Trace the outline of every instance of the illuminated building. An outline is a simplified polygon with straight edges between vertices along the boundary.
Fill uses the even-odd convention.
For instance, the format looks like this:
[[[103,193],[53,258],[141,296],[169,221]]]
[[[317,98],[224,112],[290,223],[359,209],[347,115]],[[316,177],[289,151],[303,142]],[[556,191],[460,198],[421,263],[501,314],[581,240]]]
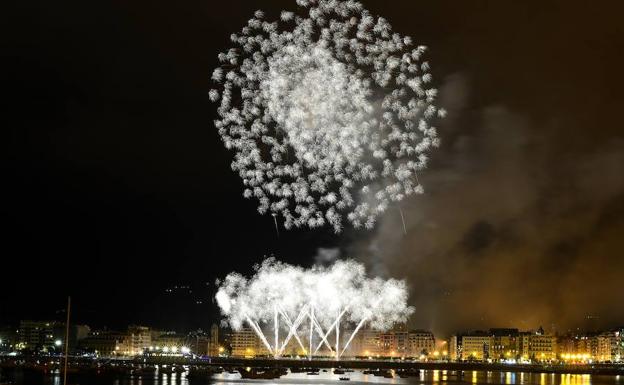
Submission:
[[[435,339],[432,332],[421,330],[413,330],[407,331],[405,325],[401,324],[386,332],[382,332],[370,329],[361,330],[358,335],[357,341],[353,346],[352,354],[356,356],[361,356],[370,357],[374,356],[387,357],[419,357],[423,355],[427,356],[435,351]]]
[[[463,347],[462,342],[462,336],[460,335],[453,335],[450,339],[448,348],[449,350],[449,358],[454,361],[460,360],[461,358]]]
[[[116,347],[117,354],[127,356],[134,356],[142,354],[152,346],[152,341],[150,328],[142,326],[130,326],[127,333],[122,341]]]
[[[518,343],[519,333],[518,329],[512,329],[494,328],[489,331],[491,336],[490,351],[490,358],[497,360],[505,360],[516,359],[519,353]]]
[[[624,362],[624,328],[621,328],[607,332],[604,332],[597,336],[597,353],[596,360],[600,362],[608,362],[619,363]]]
[[[568,362],[580,362],[585,363],[591,361],[599,361],[599,353],[598,348],[599,336],[591,333],[589,334],[570,334],[558,337],[557,355],[561,361]]]
[[[524,360],[541,361],[549,361],[557,359],[557,337],[551,334],[546,334],[541,327],[537,332],[527,332],[521,333],[519,337],[520,345],[519,353]]]
[[[256,333],[250,328],[242,328],[241,330],[232,332],[230,341],[232,350],[232,356],[237,357],[250,357],[264,355],[268,354],[268,352]]]
[[[214,324],[211,326],[210,333],[208,355],[215,357],[216,356],[220,355],[219,329],[218,325]]]
[[[421,355],[421,354],[428,355],[435,351],[435,339],[433,333],[423,330],[413,330],[409,332],[409,356],[413,356],[415,357]]]
[[[356,342],[353,346],[355,351],[357,352],[356,355],[363,356],[371,357],[380,354],[380,334],[378,331],[370,329],[362,329],[356,338]]]
[[[20,323],[17,335],[17,343],[21,348],[36,349],[40,349],[44,351],[60,351],[65,342],[65,324],[53,321],[44,321],[22,320]],[[89,335],[90,329],[87,325],[79,325],[71,324],[69,330],[69,346],[70,350],[74,349],[79,341],[85,338]]]
[[[624,362],[624,327],[617,329],[610,332],[612,337],[611,340],[611,352],[612,362],[620,363]]]
[[[173,347],[177,347],[179,348],[186,345],[187,337],[188,336],[180,334],[173,332],[167,332],[159,334],[156,338],[152,333],[151,343],[148,346],[155,346],[166,347],[164,346]]]
[[[17,339],[19,344],[24,347],[31,348],[38,348],[53,347],[56,339],[55,336],[55,328],[58,329],[61,325],[51,321],[42,321],[22,320],[20,322]]]
[[[409,350],[409,334],[403,324],[394,326],[394,328],[386,332],[379,333],[379,347],[378,354],[385,357],[396,357],[413,356]]]
[[[17,333],[18,333],[16,329],[11,327],[4,327],[0,329],[0,352],[2,352],[11,349],[17,340]]]
[[[108,357],[118,354],[117,349],[116,349],[126,337],[126,333],[104,330],[106,331],[96,331],[91,333],[85,338],[80,341],[79,346],[82,350],[99,355],[99,356]]]
[[[461,360],[472,360],[483,361],[490,358],[491,340],[489,333],[479,331],[468,334],[462,336],[462,343]]]

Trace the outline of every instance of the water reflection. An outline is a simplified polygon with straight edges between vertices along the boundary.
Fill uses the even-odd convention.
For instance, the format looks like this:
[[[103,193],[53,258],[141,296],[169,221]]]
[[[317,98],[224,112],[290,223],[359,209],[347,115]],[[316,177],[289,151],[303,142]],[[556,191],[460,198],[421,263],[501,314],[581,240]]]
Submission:
[[[344,383],[351,385],[376,384],[401,385],[466,385],[475,384],[498,385],[624,385],[624,376],[612,376],[513,372],[433,370],[423,371],[415,377],[401,378],[395,371],[391,371],[393,378],[387,378],[371,375],[366,375],[359,371],[352,372],[345,376],[336,375],[330,370],[311,377],[304,373],[292,373],[277,380],[268,381],[258,380],[241,380],[240,375],[224,372],[213,377],[198,380],[187,378],[186,373],[163,374],[148,376],[128,376],[123,378],[93,377],[70,380],[70,384],[97,385],[239,385],[243,384],[264,385],[336,385]],[[32,377],[19,374],[10,379],[10,383],[17,385],[62,385],[62,379],[59,375]],[[340,381],[339,377],[348,377],[349,381]]]

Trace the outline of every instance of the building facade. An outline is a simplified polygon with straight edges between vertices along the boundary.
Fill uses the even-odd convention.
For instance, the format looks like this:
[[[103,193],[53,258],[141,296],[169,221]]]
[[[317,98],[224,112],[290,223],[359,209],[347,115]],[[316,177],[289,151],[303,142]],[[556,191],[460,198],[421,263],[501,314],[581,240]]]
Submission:
[[[404,325],[397,325],[394,329],[384,332],[368,329],[364,329],[359,332],[352,346],[351,352],[352,356],[369,357],[418,357],[431,355],[435,350],[435,339],[433,333],[423,330],[406,330]]]
[[[117,355],[130,356],[134,356],[143,354],[146,351],[152,346],[152,334],[149,327],[141,326],[130,326],[122,341],[117,345],[116,349]]]
[[[220,341],[219,336],[219,329],[218,325],[214,324],[211,326],[208,351],[208,355],[215,357],[220,355],[223,351]]]
[[[231,355],[235,357],[251,357],[268,354],[268,352],[252,328],[242,328],[241,330],[233,331],[230,338],[231,351]]]
[[[83,351],[95,354],[99,356],[110,357],[119,354],[119,347],[126,337],[125,333],[118,332],[114,331],[105,330],[101,331],[96,331],[92,332],[85,338],[79,342],[79,346]]]
[[[557,359],[557,339],[555,335],[544,333],[543,329],[540,328],[537,332],[528,334],[528,346],[524,346],[525,350],[521,352],[522,356],[533,361],[551,361]]]
[[[20,321],[17,338],[17,345],[22,349],[42,349],[55,348],[55,341],[59,338],[63,337],[64,333],[60,334],[60,332],[62,325],[52,321],[43,321],[23,320]]]
[[[490,335],[484,332],[475,332],[473,333],[462,336],[462,343],[461,360],[468,361],[466,360],[483,361],[490,358],[491,342],[492,339]]]
[[[432,332],[427,331],[423,330],[413,330],[409,332],[409,356],[416,357],[420,355],[428,356],[435,352],[435,338]]]

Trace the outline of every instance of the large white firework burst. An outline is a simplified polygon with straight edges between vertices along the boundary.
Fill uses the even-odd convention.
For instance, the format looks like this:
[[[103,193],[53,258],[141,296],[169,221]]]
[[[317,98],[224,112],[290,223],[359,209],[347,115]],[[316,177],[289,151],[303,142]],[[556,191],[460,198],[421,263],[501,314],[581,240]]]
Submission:
[[[428,151],[439,145],[437,130],[430,123],[436,117],[444,117],[445,111],[434,106],[437,90],[429,86],[432,79],[427,62],[421,59],[427,47],[413,45],[411,38],[393,32],[385,18],[372,16],[359,2],[351,0],[297,0],[298,12],[282,12],[279,21],[269,22],[262,11],[258,11],[241,32],[230,36],[234,47],[218,55],[221,64],[211,77],[220,86],[210,91],[210,100],[220,103],[215,124],[226,147],[236,153],[231,167],[240,174],[245,186],[244,197],[259,200],[258,212],[280,215],[286,228],[307,226],[315,228],[330,224],[337,233],[342,230],[345,217],[355,227],[372,228],[378,216],[393,203],[423,191],[416,174],[427,166]]]
[[[223,281],[219,281],[215,299],[228,324],[236,331],[247,325],[254,330],[266,348],[276,356],[281,356],[290,340],[294,338],[310,356],[315,355],[324,345],[338,358],[347,350],[354,338],[365,325],[375,330],[389,330],[394,324],[406,322],[415,309],[407,304],[407,285],[403,280],[374,278],[368,276],[363,265],[351,260],[339,261],[328,267],[316,266],[310,269],[294,266],[269,258],[255,268],[254,274],[249,279],[238,273],[231,273]],[[330,343],[330,333],[335,343]],[[307,341],[307,347],[300,337]]]

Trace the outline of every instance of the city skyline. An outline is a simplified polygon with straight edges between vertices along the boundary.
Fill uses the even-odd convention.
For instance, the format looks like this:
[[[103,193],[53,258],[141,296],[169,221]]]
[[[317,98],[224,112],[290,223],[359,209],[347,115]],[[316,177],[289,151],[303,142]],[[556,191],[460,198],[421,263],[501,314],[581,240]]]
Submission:
[[[208,98],[218,51],[226,49],[231,33],[261,8],[271,15],[294,7],[294,0],[264,1],[237,0],[215,4],[153,2],[44,4],[35,13],[29,4],[11,5],[19,21],[7,34],[6,73],[10,74],[4,95],[2,120],[9,133],[0,199],[0,252],[1,256],[0,324],[14,324],[23,319],[63,319],[66,296],[73,296],[75,322],[114,327],[137,323],[187,331],[222,321],[214,300],[218,280],[235,270],[247,275],[268,255],[304,268],[349,257],[363,263],[376,276],[406,280],[414,325],[446,335],[463,327],[473,330],[493,326],[527,329],[609,329],[624,324],[624,257],[624,136],[618,114],[624,107],[622,95],[624,59],[619,1],[595,8],[580,0],[543,3],[462,2],[362,1],[375,14],[384,15],[396,30],[427,46],[440,102],[449,114],[438,126],[442,144],[421,177],[427,193],[391,207],[373,230],[347,230],[338,237],[331,228],[275,231],[274,218],[258,214],[256,204],[242,198],[242,183],[231,169],[232,154],[224,149],[214,124],[217,112]]]
[[[375,330],[366,325],[343,354],[341,358],[361,360],[383,359],[416,361],[477,362],[520,364],[535,362],[559,362],[567,364],[608,363],[624,363],[624,327],[608,330],[585,332],[550,333],[541,328],[534,330],[521,330],[517,328],[492,328],[467,332],[457,332],[447,338],[438,336],[428,330],[410,328],[400,322],[387,330]],[[213,324],[209,329],[184,333],[130,324],[124,330],[92,329],[85,325],[72,325],[69,330],[69,350],[72,355],[87,355],[99,358],[148,356],[153,357],[211,357],[295,359],[336,359],[329,345],[309,356],[306,347],[292,340],[285,343],[283,353],[277,358],[252,327],[244,327],[234,330]],[[60,322],[22,320],[16,330],[0,329],[0,354],[40,354],[54,356],[60,355],[65,345],[65,325]],[[343,345],[349,330],[343,336]],[[316,342],[323,341],[317,337]]]

